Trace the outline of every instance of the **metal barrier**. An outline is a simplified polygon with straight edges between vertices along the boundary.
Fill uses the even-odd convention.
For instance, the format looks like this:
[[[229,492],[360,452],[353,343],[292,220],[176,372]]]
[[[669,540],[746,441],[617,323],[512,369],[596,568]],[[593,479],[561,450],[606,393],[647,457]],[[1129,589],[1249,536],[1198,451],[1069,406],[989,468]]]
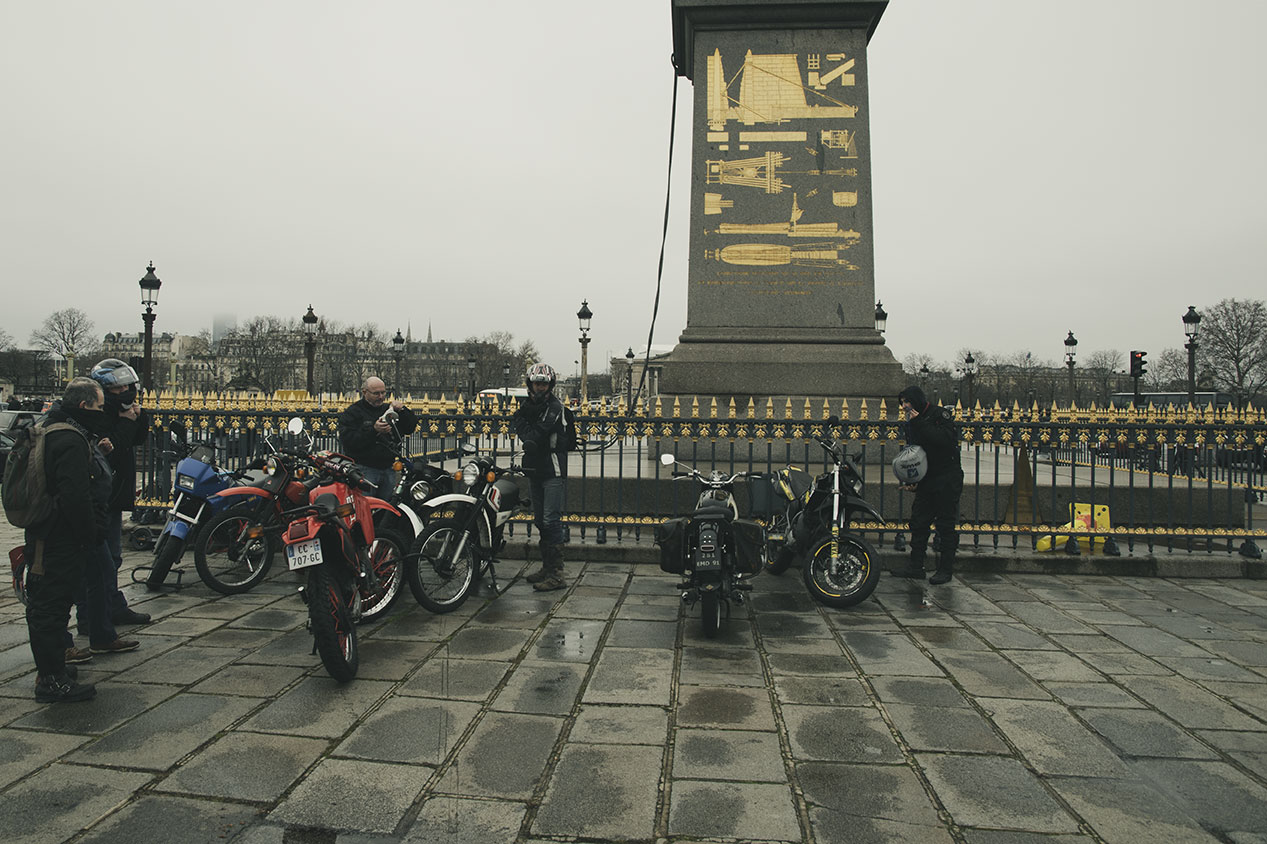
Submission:
[[[961,501],[961,545],[1034,548],[1044,537],[1058,536],[1061,549],[1073,553],[1093,542],[1111,555],[1120,545],[1194,552],[1236,552],[1256,558],[1263,538],[1264,457],[1267,423],[1261,411],[1227,412],[1194,409],[1006,408],[958,408],[966,486]],[[887,466],[902,445],[903,425],[891,405],[850,407],[846,402],[749,402],[746,408],[709,403],[654,400],[650,406],[578,415],[586,447],[570,459],[566,524],[600,542],[647,538],[647,527],[694,504],[694,486],[672,482],[657,458],[665,450],[698,467],[771,474],[789,463],[820,473],[828,466],[812,435],[837,436],[860,461],[866,498],[886,519],[857,526],[877,542],[903,547],[911,496],[898,486]],[[172,460],[163,447],[175,420],[184,424],[188,438],[215,442],[225,468],[239,468],[260,450],[266,432],[283,432],[289,418],[300,416],[319,447],[337,450],[337,414],[351,399],[317,401],[180,395],[161,400],[152,411],[153,432],[139,459],[140,508],[164,508],[170,496]],[[511,460],[510,410],[426,397],[406,400],[421,419],[409,449],[456,469],[458,448],[464,441]],[[1108,525],[1070,524],[1074,504],[1108,508]],[[740,506],[748,507],[748,494],[739,490]],[[829,427],[831,415],[845,420]]]

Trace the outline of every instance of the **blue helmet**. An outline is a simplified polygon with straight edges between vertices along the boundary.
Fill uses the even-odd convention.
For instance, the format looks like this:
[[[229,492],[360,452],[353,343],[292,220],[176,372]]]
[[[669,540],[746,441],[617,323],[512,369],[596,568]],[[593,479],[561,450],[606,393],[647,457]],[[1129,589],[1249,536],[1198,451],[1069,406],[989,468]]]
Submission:
[[[101,385],[103,389],[119,386],[125,387],[139,383],[139,378],[135,370],[129,365],[118,359],[104,359],[96,364],[90,373],[90,377]]]

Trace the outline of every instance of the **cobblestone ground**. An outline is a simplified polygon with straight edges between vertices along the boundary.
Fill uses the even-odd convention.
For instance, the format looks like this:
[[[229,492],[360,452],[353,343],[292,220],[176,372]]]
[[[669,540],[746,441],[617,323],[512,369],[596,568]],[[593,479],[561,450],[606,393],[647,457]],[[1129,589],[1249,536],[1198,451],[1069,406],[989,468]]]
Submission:
[[[797,576],[763,576],[714,641],[703,638],[696,612],[682,610],[671,579],[652,565],[569,562],[570,589],[541,596],[517,578],[500,597],[483,592],[452,616],[430,615],[405,595],[385,620],[361,628],[361,674],[346,686],[331,681],[314,655],[292,574],[282,572],[247,596],[221,597],[199,584],[186,559],[194,585],[162,597],[128,586],[134,605],[154,616],[152,624],[124,631],[143,643],[135,653],[95,657],[80,673],[99,687],[92,703],[37,705],[22,608],[7,590],[0,609],[0,840],[12,843],[69,841],[305,843],[614,841],[941,842],[1246,842],[1267,840],[1267,587],[1263,581],[1036,575],[968,575],[940,588],[885,577],[874,599],[850,611],[827,610],[811,602]],[[4,551],[18,543],[17,531],[0,528]],[[148,563],[149,554],[130,551],[126,567]],[[506,562],[498,570],[509,580],[523,564]]]

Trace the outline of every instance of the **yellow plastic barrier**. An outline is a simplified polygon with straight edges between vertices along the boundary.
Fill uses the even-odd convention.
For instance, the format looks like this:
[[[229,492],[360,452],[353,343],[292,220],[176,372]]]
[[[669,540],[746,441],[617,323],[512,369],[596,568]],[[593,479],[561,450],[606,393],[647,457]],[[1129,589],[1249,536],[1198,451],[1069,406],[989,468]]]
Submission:
[[[1071,503],[1070,508],[1070,521],[1063,526],[1066,529],[1093,531],[1106,531],[1111,529],[1109,507],[1105,505],[1095,505],[1093,514],[1091,505],[1086,503]],[[1055,549],[1063,550],[1069,538],[1068,534],[1057,534],[1040,538],[1036,544],[1036,551],[1046,551]],[[1093,545],[1096,551],[1102,550],[1106,538],[1078,536],[1078,543],[1083,551],[1091,552]]]

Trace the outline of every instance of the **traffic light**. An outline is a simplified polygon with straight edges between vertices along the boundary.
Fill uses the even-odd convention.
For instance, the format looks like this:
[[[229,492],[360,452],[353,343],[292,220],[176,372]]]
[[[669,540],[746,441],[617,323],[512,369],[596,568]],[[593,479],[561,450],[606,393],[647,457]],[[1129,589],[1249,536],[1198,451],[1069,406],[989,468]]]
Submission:
[[[1143,377],[1146,373],[1146,351],[1132,351],[1130,354],[1131,361],[1130,366],[1130,375],[1133,379]]]

